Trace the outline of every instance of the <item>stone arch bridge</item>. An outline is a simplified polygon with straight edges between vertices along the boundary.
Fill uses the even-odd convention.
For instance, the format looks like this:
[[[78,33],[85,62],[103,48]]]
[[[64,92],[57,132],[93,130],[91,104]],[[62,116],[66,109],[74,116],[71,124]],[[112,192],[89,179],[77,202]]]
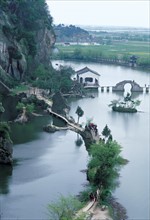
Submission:
[[[112,91],[124,91],[124,86],[129,83],[131,86],[131,92],[143,92],[143,87],[142,87],[133,80],[134,81],[130,80],[125,80],[123,81],[122,81],[118,83],[114,86],[112,87]]]

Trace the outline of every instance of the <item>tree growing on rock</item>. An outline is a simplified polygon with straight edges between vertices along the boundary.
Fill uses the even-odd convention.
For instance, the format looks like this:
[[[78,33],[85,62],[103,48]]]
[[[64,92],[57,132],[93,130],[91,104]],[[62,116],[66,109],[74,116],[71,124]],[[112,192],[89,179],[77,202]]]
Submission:
[[[33,103],[29,104],[27,104],[25,105],[24,103],[20,102],[19,101],[16,107],[18,111],[19,110],[21,113],[22,114],[18,116],[20,117],[15,120],[17,122],[23,123],[28,121],[28,116],[33,113],[34,109],[34,104]]]

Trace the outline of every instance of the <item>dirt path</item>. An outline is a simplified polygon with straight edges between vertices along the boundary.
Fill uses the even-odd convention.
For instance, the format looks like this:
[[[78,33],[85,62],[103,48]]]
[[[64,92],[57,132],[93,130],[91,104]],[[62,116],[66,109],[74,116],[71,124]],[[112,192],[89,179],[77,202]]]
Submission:
[[[90,202],[77,213],[76,217],[82,216],[82,213],[86,214],[86,215],[85,219],[96,220],[114,220],[110,217],[108,208],[106,208],[103,210],[99,207],[97,201],[94,200]]]
[[[102,211],[100,207],[97,206],[97,202],[92,208],[90,211],[92,213],[92,217],[91,220],[114,220],[109,216],[109,212],[107,208],[106,209]]]

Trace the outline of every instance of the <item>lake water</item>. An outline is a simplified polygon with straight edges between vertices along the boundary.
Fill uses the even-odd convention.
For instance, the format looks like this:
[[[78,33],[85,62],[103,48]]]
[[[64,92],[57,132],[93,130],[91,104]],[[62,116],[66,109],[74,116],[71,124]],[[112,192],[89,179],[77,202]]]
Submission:
[[[48,219],[47,212],[47,204],[57,199],[60,194],[66,195],[69,194],[77,194],[83,189],[86,182],[86,175],[80,171],[86,168],[88,157],[84,144],[80,147],[76,146],[75,142],[77,138],[77,134],[71,131],[62,131],[51,134],[48,134],[42,131],[42,126],[52,121],[51,116],[45,116],[40,118],[35,118],[33,122],[23,126],[17,125],[13,125],[12,137],[14,142],[14,154],[15,164],[12,171],[6,168],[0,167],[1,174],[0,189],[0,207],[1,219],[31,219]],[[141,100],[141,104],[138,109],[140,111],[134,114],[112,112],[108,105],[113,99],[121,98],[124,94],[101,92],[97,93],[94,98],[89,98],[70,100],[69,103],[71,107],[70,113],[77,121],[77,116],[75,112],[78,105],[84,110],[84,115],[79,121],[84,124],[90,117],[98,125],[99,131],[102,131],[106,123],[111,130],[113,137],[122,147],[122,155],[130,162],[120,171],[120,185],[114,193],[114,195],[123,206],[127,209],[127,213],[130,219],[149,220],[149,167],[150,163],[149,152],[149,143],[150,119],[149,115],[150,111],[150,94],[143,93],[133,95],[137,98]],[[123,67],[90,63],[68,62],[60,62],[71,66],[77,70],[83,67],[87,66],[101,74],[100,81],[101,86],[112,86],[123,80],[133,80],[143,86],[146,84],[150,86],[150,73]],[[54,67],[56,62],[53,62]]]

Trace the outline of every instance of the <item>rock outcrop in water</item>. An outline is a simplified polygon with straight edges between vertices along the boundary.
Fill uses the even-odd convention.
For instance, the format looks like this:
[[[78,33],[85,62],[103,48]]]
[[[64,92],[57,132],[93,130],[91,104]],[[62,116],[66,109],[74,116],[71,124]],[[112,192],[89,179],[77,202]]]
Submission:
[[[67,104],[67,103],[64,97],[62,96],[60,92],[59,92],[55,93],[55,94],[52,99],[53,103],[52,107],[52,111],[53,111],[61,115],[66,116],[70,108]]]
[[[9,135],[10,129],[7,123],[5,122],[0,122],[0,164],[12,164],[13,161],[12,156],[13,153],[12,142]]]
[[[11,165],[13,161],[12,154],[13,152],[12,143],[6,140],[1,141],[0,139],[0,164],[9,164]],[[2,147],[1,145],[2,143]]]

